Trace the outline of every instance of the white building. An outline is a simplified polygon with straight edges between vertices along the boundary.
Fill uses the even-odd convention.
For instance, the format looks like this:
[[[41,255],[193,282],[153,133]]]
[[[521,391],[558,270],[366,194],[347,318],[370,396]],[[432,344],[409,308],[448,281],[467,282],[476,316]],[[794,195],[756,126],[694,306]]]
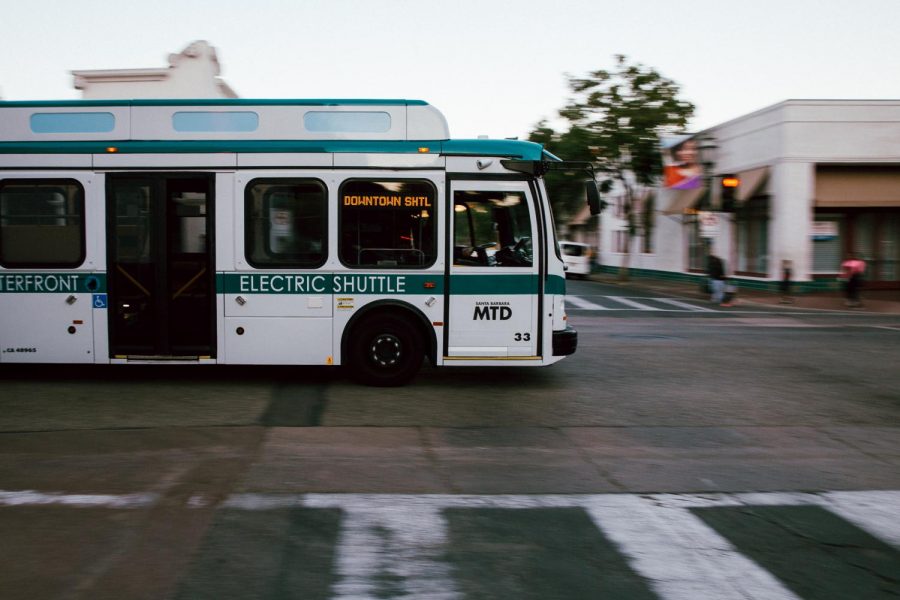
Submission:
[[[725,259],[729,273],[744,287],[771,288],[780,277],[782,260],[792,261],[794,279],[802,290],[833,286],[843,256],[854,251],[867,260],[867,286],[900,289],[900,100],[789,100],[700,132],[694,139],[710,139],[715,147],[711,171],[712,207],[719,206],[721,177],[731,173],[740,177],[734,213],[699,211],[704,187],[691,190],[654,189],[645,194],[644,204],[652,218],[636,218],[639,234],[633,241],[630,262],[633,273],[689,279],[703,274],[707,250]],[[621,199],[613,195],[613,203],[600,217],[600,265],[609,271],[623,264],[627,226],[616,206]],[[643,225],[649,221],[649,236]]]
[[[182,98],[238,98],[237,94],[219,77],[220,67],[215,49],[204,41],[195,41],[179,53],[169,55],[169,67],[107,70],[82,70],[72,71],[75,88],[81,90],[84,99],[132,99],[163,98],[167,99]]]

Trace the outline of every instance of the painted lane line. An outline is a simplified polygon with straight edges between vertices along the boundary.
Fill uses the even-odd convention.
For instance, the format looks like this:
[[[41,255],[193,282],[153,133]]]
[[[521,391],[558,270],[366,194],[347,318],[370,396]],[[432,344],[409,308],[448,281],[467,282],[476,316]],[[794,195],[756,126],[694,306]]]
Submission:
[[[0,506],[37,506],[56,505],[76,507],[94,507],[123,509],[140,508],[151,506],[159,500],[159,494],[151,493],[140,493],[119,495],[101,494],[67,494],[55,492],[39,492],[30,490],[12,491],[6,491],[0,490]]]

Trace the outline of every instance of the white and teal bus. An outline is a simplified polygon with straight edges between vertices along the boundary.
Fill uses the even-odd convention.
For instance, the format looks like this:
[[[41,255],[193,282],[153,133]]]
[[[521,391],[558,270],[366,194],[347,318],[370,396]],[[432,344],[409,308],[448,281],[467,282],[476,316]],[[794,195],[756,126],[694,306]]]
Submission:
[[[577,336],[566,320],[564,264],[559,252],[542,175],[557,160],[534,143],[506,140],[451,140],[443,114],[425,102],[410,100],[171,100],[0,102],[0,363],[161,363],[301,365],[348,365],[357,379],[380,386],[408,382],[427,357],[434,366],[550,365],[575,351]]]

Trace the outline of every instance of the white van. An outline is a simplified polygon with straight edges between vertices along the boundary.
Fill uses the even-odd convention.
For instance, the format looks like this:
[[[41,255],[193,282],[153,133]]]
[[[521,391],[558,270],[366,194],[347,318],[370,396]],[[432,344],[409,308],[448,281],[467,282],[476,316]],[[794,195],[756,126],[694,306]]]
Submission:
[[[591,260],[593,253],[590,245],[578,242],[564,241],[560,241],[559,244],[563,259],[565,264],[567,276],[576,276],[584,278],[591,273]]]

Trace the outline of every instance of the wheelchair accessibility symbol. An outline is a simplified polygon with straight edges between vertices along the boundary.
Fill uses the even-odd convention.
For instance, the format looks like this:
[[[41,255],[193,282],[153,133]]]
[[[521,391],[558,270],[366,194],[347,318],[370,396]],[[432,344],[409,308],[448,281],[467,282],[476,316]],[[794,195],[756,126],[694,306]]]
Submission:
[[[93,294],[92,301],[92,305],[94,309],[103,309],[107,308],[107,294]]]

